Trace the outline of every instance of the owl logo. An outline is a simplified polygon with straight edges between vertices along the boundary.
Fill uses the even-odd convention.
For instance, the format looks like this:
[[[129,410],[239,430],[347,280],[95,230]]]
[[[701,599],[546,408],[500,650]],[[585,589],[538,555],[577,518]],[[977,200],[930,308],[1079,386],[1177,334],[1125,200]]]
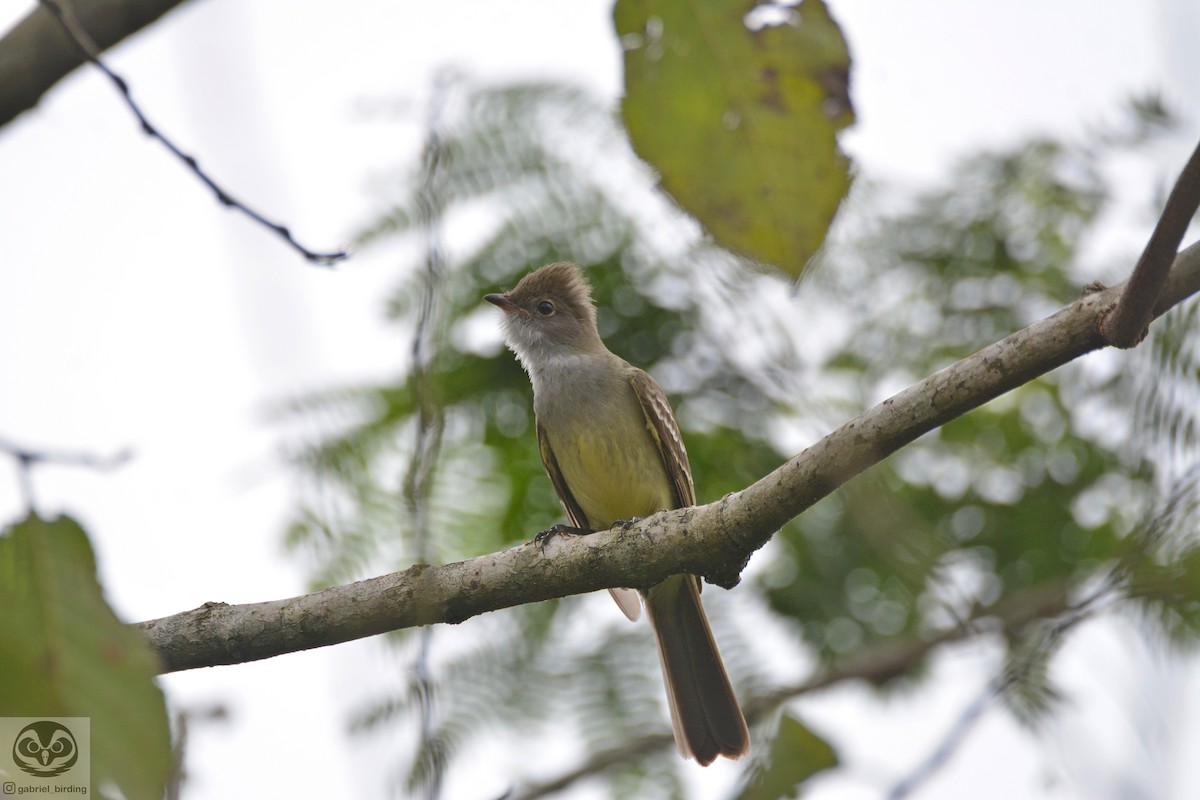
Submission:
[[[23,771],[36,777],[52,777],[62,774],[75,765],[79,754],[79,749],[74,736],[69,729],[57,722],[42,720],[28,725],[19,732],[14,742],[12,754],[15,764]]]

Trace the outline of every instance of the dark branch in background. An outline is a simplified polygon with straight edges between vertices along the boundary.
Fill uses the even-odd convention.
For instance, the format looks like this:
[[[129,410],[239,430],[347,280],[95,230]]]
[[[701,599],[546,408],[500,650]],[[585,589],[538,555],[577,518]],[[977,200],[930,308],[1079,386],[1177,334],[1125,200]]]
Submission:
[[[237,606],[217,603],[138,625],[168,671],[245,662],[421,625],[459,622],[488,611],[616,586],[647,587],[679,572],[697,574],[726,587],[735,584],[747,559],[785,523],[858,474],[925,433],[1104,344],[1097,330],[1099,321],[1117,304],[1122,286],[1085,295],[1070,306],[942,370],[859,415],[748,488],[706,505],[659,513],[635,525],[578,537],[556,539],[545,551],[531,543],[465,561],[436,566],[418,565],[408,570],[289,599]],[[1200,290],[1200,244],[1181,252],[1155,309],[1158,315]]]
[[[887,796],[887,800],[905,800],[948,762],[970,731],[992,704],[1026,680],[1025,673],[1045,655],[1054,651],[1069,630],[1090,617],[1102,603],[1106,595],[1095,594],[1069,607],[1064,605],[1049,613],[1028,618],[1025,622],[1032,622],[1039,617],[1052,620],[1046,629],[1036,633],[1031,647],[1015,657],[1003,672],[989,681],[983,692],[963,710],[931,754],[907,776],[895,784]]]
[[[674,737],[669,731],[660,733],[643,735],[630,740],[621,746],[598,752],[577,767],[551,780],[536,784],[514,794],[511,789],[497,800],[538,800],[544,797],[555,795],[581,780],[600,774],[612,767],[638,761],[656,754],[665,748],[674,745]],[[747,722],[753,725],[753,721],[748,717]]]
[[[1110,316],[1103,320],[1100,329],[1108,344],[1121,348],[1128,348],[1138,344],[1146,334],[1158,296],[1166,280],[1183,237],[1200,204],[1200,145],[1198,145],[1176,181],[1157,224],[1129,280],[1119,303]]]
[[[34,450],[20,446],[0,436],[0,452],[8,455],[17,461],[22,495],[29,513],[35,513],[36,507],[32,478],[33,465],[48,464],[81,467],[105,471],[116,469],[124,464],[132,458],[132,450],[124,449],[110,456],[99,456],[83,452]]]
[[[150,122],[139,106],[132,98],[127,81],[109,68],[99,57],[99,50],[78,19],[71,10],[58,0],[40,0],[41,5],[50,11],[84,59],[91,63],[107,76],[119,92],[126,104],[138,120],[144,133],[160,142],[202,182],[212,191],[221,204],[239,211],[260,225],[270,230],[282,238],[309,261],[318,264],[329,265],[349,257],[345,250],[323,253],[310,250],[300,244],[293,236],[288,227],[272,221],[233,197],[200,167],[195,157],[184,152],[154,126]]]
[[[863,680],[879,685],[909,672],[935,649],[943,645],[991,634],[1013,634],[1039,619],[1063,617],[1071,621],[1079,619],[1079,608],[1071,604],[1064,586],[1056,582],[1034,587],[1002,599],[990,606],[978,608],[961,624],[934,634],[882,643],[843,661],[827,665],[806,681],[749,699],[743,706],[749,724],[756,725],[764,721],[785,703],[798,697],[854,680]],[[526,787],[521,791],[505,795],[504,800],[535,800],[555,794],[584,779],[599,774],[612,767],[643,759],[675,744],[670,731],[640,737],[619,747],[599,752],[572,769],[555,778]]]
[[[887,795],[887,800],[904,800],[945,765],[964,740],[975,724],[991,706],[998,692],[996,681],[990,681],[985,689],[962,712],[931,754],[907,776],[896,783]]]

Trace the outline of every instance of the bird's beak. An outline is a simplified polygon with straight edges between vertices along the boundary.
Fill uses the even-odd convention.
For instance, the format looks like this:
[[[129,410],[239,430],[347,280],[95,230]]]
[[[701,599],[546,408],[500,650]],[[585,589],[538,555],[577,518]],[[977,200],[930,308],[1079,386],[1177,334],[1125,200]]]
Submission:
[[[528,315],[525,311],[511,300],[507,294],[488,294],[483,297],[486,301],[498,307],[503,311],[507,313],[514,313],[524,315]]]

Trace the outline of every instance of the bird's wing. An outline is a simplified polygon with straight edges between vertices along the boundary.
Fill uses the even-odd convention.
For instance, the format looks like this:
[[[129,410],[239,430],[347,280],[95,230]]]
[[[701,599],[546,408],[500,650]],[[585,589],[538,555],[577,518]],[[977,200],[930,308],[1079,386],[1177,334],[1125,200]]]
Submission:
[[[550,444],[549,439],[541,425],[537,424],[536,431],[540,454],[545,471],[550,478],[554,489],[559,499],[561,504],[572,524],[575,528],[592,529],[582,509],[575,499],[566,483]]]
[[[677,508],[695,505],[695,491],[689,461],[679,428],[665,394],[659,385],[643,370],[632,368],[629,372],[629,381],[646,417],[648,430],[657,444],[661,458],[673,488]]]

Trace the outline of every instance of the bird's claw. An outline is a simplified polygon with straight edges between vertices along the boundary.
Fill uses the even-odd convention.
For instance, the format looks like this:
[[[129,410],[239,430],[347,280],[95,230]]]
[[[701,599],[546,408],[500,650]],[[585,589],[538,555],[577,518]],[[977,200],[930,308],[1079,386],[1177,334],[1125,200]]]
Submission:
[[[568,526],[560,523],[537,533],[533,539],[533,541],[540,549],[544,556],[547,543],[556,536],[574,536],[591,532],[589,530]]]

